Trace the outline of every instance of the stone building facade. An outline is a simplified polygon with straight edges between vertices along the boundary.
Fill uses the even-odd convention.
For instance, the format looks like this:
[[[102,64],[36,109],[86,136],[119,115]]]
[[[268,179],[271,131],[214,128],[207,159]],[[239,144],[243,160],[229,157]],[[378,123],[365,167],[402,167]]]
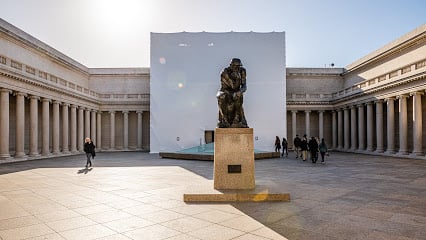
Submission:
[[[129,151],[136,150],[149,151],[150,87],[149,68],[88,68],[61,53],[10,24],[0,19],[0,162],[16,161],[80,153],[83,149],[83,140],[86,136],[93,139],[99,151]],[[425,159],[426,147],[426,124],[422,124],[426,116],[426,100],[424,96],[426,88],[426,24],[344,68],[287,68],[287,104],[287,138],[291,140],[295,134],[313,136],[326,139],[330,148],[335,150],[385,155],[397,155]]]

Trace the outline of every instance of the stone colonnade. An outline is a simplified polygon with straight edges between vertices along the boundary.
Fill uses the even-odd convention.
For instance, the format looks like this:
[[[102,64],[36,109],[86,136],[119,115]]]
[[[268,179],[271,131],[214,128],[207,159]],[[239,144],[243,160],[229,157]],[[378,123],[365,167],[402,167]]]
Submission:
[[[309,119],[311,114],[318,114],[318,136],[314,136],[320,139],[324,138],[324,114],[331,114],[331,139],[326,139],[330,148],[341,151],[356,151],[363,152],[406,155],[417,156],[424,156],[423,141],[424,143],[423,114],[422,97],[425,91],[417,91],[383,99],[379,99],[362,103],[356,103],[339,107],[333,110],[320,111],[306,110],[299,111],[295,110],[291,110],[291,130],[293,140],[296,134],[311,136],[310,131],[311,128]],[[296,124],[302,122],[297,119],[300,114],[305,114],[305,127],[298,127]]]
[[[13,91],[4,88],[0,88],[0,131],[1,135],[0,144],[0,161],[11,158],[22,159],[63,154],[73,154],[83,152],[84,140],[85,137],[90,137],[96,145],[98,152],[102,149],[109,150],[115,150],[115,111],[102,112],[97,109],[80,106],[75,104],[33,95],[21,92]],[[102,146],[102,114],[110,114],[111,120],[109,127],[110,134],[109,139],[110,146]],[[129,111],[122,111],[124,119],[123,120],[124,125],[122,134],[123,138],[123,145],[121,150],[128,150],[129,128],[128,117]],[[134,111],[137,115],[137,143],[136,150],[142,150],[142,117],[143,111]],[[11,116],[11,108],[10,98],[15,103],[14,116]],[[9,126],[14,119],[14,130]],[[14,144],[9,141],[14,138]],[[15,133],[11,136],[11,131]]]

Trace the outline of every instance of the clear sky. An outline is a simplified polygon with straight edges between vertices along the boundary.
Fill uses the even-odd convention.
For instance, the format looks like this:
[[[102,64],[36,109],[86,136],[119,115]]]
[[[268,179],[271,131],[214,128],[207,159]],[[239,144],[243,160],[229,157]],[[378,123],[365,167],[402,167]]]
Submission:
[[[407,33],[426,22],[426,0],[356,0],[352,1],[340,0],[0,0],[0,17],[33,36],[88,67],[150,67],[150,32],[202,32],[243,32],[252,31],[259,32],[286,31],[286,61],[288,67],[328,67],[332,62],[337,67],[344,67],[349,64]]]

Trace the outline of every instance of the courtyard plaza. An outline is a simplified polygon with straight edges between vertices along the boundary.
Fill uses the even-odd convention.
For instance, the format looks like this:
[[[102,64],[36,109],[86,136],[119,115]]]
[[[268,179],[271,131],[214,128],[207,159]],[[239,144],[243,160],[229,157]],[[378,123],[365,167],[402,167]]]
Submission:
[[[234,240],[265,239],[285,239],[294,240],[305,239],[326,240],[359,239],[390,239],[403,240],[426,239],[426,161],[422,160],[332,152],[324,164],[312,164],[309,160],[304,162],[296,158],[292,151],[287,158],[255,160],[256,184],[271,185],[291,194],[291,201],[287,202],[185,203],[182,196],[193,185],[213,185],[213,161],[164,159],[157,154],[139,152],[99,152],[96,157],[92,168],[85,168],[85,154],[11,163],[0,164],[0,239],[170,239]]]

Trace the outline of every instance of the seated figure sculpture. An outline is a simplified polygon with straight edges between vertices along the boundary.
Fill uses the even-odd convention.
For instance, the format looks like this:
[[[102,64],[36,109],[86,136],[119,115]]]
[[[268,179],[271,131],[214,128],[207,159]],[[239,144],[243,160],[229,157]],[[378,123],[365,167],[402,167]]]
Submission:
[[[240,59],[234,57],[231,61],[230,66],[224,69],[221,73],[221,87],[217,93],[218,104],[219,110],[219,115],[217,127],[222,128],[248,128],[244,113],[243,104],[243,93],[247,90],[246,81],[246,69],[242,67],[242,63]]]

